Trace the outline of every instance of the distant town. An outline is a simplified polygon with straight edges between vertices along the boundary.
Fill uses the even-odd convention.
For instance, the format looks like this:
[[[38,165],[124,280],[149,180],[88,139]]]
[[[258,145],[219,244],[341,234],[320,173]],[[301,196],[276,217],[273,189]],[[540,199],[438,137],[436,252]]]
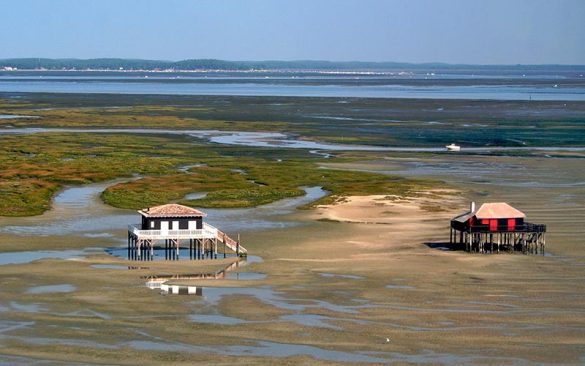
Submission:
[[[459,65],[439,63],[424,63],[420,64],[392,62],[346,62],[324,61],[231,61],[211,59],[198,59],[175,61],[125,59],[116,58],[82,59],[17,58],[16,58],[0,60],[0,71],[10,72],[17,71],[96,71],[119,72],[159,72],[163,73],[190,72],[232,72],[245,73],[268,72],[300,72],[326,74],[373,74],[407,76],[415,73],[424,73],[431,75],[436,72],[447,73],[458,73],[465,69],[468,73],[487,74],[493,73],[504,74],[516,74],[520,72],[526,75],[555,72],[559,75],[581,73],[585,72],[585,66],[579,65]]]

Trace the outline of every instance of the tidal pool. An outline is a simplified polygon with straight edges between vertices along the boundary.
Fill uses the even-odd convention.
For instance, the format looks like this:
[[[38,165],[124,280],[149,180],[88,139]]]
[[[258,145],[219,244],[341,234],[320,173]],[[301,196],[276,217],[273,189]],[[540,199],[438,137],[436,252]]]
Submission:
[[[11,301],[8,308],[17,312],[36,313],[43,311],[44,309],[40,304],[34,303],[25,304],[14,301]]]
[[[414,289],[414,287],[412,286],[406,285],[392,284],[388,284],[390,285],[386,285],[385,288],[392,289],[396,289],[407,290]]]
[[[228,325],[238,325],[242,324],[251,323],[251,322],[241,319],[217,314],[196,314],[188,317],[192,322],[199,323],[213,324]]]
[[[364,277],[355,275],[342,274],[326,273],[319,273],[320,276],[327,278],[339,278],[346,279],[359,280],[364,279]]]
[[[70,284],[61,284],[57,285],[51,285],[37,286],[29,288],[26,292],[28,294],[35,294],[58,293],[66,293],[75,291],[76,287]]]
[[[272,306],[283,309],[297,312],[301,312],[308,309],[324,309],[335,312],[356,314],[360,309],[369,308],[374,306],[366,302],[359,305],[340,305],[325,301],[313,299],[290,298],[286,297],[284,292],[278,291],[269,286],[262,286],[258,287],[204,287],[203,296],[204,301],[214,306],[218,304],[223,297],[234,295],[243,296],[252,296],[265,303]]]
[[[80,258],[90,253],[89,251],[83,250],[64,250],[60,251],[34,251],[12,252],[8,252],[0,253],[0,265],[17,264],[22,264],[44,259],[65,259]]]
[[[303,326],[325,328],[336,330],[343,330],[340,327],[327,323],[328,320],[348,320],[346,319],[337,319],[325,316],[314,314],[296,313],[298,314],[290,314],[281,316],[277,319],[273,320],[254,321],[241,319],[234,317],[217,314],[195,314],[188,317],[192,322],[197,323],[228,325],[255,324],[260,323],[292,322]]]
[[[337,330],[342,330],[342,328],[328,323],[327,320],[337,320],[331,317],[321,315],[313,314],[298,313],[294,314],[284,315],[280,317],[281,320],[293,322],[305,326],[314,327],[327,328]],[[346,319],[340,319],[343,320],[348,320]]]
[[[34,119],[41,118],[38,116],[20,115],[1,114],[0,115],[0,119]]]

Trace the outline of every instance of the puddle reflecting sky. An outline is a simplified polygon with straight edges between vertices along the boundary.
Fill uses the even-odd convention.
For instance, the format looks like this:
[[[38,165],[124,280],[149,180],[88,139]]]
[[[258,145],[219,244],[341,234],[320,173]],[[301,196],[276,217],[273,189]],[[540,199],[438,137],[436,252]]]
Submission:
[[[66,293],[75,291],[76,287],[70,284],[61,284],[57,285],[51,285],[37,286],[29,288],[25,293],[32,294],[36,294],[59,293]]]
[[[90,253],[89,251],[83,250],[63,250],[61,251],[34,251],[10,252],[0,253],[0,265],[17,264],[22,264],[31,262],[36,260],[47,259],[63,259],[80,258]]]

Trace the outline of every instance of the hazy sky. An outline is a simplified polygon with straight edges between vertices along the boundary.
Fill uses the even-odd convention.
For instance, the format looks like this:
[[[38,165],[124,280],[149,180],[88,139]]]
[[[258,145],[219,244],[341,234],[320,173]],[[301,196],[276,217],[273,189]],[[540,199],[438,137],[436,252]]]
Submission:
[[[289,0],[31,0],[2,1],[0,8],[0,58],[28,57],[73,58],[113,57],[175,60],[194,58],[214,58],[232,60],[296,60],[300,59],[468,63],[491,64],[537,64],[548,63],[585,64],[585,0]]]

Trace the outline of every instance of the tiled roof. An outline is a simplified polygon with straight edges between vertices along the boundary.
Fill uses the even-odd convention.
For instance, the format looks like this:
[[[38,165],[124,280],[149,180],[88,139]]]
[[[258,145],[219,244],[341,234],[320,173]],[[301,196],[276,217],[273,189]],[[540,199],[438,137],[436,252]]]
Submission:
[[[206,216],[206,214],[196,209],[187,206],[176,204],[166,204],[164,205],[151,207],[138,211],[140,214],[146,217],[202,217]]]
[[[518,210],[506,203],[500,202],[502,203],[485,203],[476,211],[475,216],[479,219],[493,219],[516,218],[525,218],[526,216],[524,213]]]

